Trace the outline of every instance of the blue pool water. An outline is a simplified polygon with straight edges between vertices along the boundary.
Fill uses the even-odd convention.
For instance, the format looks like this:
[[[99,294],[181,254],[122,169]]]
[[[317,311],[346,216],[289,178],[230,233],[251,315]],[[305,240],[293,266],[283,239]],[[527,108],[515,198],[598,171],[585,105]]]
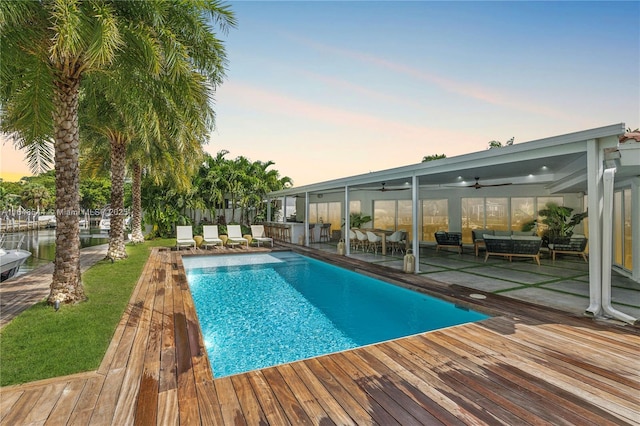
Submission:
[[[348,349],[445,327],[485,319],[486,315],[458,307],[454,304],[290,252],[280,253],[198,257],[184,257],[183,260],[207,350],[215,378]]]

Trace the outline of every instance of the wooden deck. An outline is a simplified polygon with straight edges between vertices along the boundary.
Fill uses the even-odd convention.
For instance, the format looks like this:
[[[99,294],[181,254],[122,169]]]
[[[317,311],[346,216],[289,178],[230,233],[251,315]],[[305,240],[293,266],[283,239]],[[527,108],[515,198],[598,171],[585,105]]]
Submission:
[[[101,365],[97,371],[0,389],[0,423],[8,425],[44,424],[139,425],[210,425],[269,424],[273,425],[458,424],[562,424],[599,425],[640,424],[640,329],[578,317],[493,295],[476,302],[464,287],[437,284],[420,277],[385,271],[390,278],[405,285],[422,287],[433,293],[497,315],[488,320],[224,378],[213,378],[179,254],[167,249],[154,249]],[[341,258],[347,267],[363,267],[357,261]]]

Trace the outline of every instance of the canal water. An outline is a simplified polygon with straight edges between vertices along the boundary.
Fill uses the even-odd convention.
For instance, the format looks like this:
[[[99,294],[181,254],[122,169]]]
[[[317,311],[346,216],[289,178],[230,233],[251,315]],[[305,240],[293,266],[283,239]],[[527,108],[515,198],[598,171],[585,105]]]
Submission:
[[[21,247],[24,250],[30,251],[32,254],[22,266],[16,275],[20,275],[33,270],[38,267],[53,261],[55,257],[55,229],[42,229],[23,232],[5,234],[5,239],[2,246],[7,249],[12,249],[16,247],[23,235],[24,237]],[[109,243],[108,233],[101,230],[97,229],[80,229],[80,242],[82,248],[92,246]]]

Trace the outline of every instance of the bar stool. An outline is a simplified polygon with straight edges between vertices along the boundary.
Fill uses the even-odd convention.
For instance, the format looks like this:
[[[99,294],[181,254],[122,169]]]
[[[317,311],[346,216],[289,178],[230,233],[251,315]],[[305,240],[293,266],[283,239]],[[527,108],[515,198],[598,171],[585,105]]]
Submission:
[[[282,241],[282,225],[280,224],[274,224],[274,236],[278,241]]]
[[[319,239],[322,243],[323,239],[327,242],[331,241],[330,240],[329,229],[330,231],[330,224],[322,224],[321,226]]]
[[[289,226],[287,225],[282,225],[282,239],[284,242],[288,242],[291,243],[291,231]]]
[[[314,234],[315,224],[310,224],[308,225],[309,231],[309,242],[311,243],[315,242],[315,238]]]

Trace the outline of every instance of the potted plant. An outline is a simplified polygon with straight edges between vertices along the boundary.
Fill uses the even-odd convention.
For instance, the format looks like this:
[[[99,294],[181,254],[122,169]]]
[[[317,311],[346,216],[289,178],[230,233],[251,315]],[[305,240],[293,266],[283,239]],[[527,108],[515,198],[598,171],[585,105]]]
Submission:
[[[539,222],[544,225],[541,237],[544,243],[555,242],[561,239],[565,239],[570,238],[573,233],[574,228],[579,224],[588,216],[588,211],[572,214],[573,208],[558,205],[552,202],[548,202],[543,209],[538,212],[538,215],[543,218]],[[539,221],[534,220],[523,225],[522,230],[527,231],[533,230]]]

